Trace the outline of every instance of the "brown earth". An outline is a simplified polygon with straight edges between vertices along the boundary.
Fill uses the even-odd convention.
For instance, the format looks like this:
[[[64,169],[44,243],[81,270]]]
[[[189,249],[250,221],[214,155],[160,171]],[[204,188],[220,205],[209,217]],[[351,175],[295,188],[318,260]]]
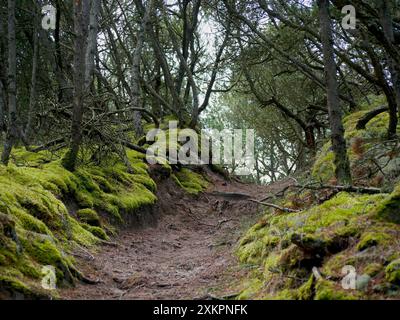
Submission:
[[[230,290],[229,283],[237,279],[241,271],[234,255],[234,248],[243,231],[259,219],[262,209],[259,205],[245,200],[231,199],[213,195],[215,191],[222,192],[251,194],[255,199],[260,199],[270,193],[282,189],[282,184],[267,186],[258,186],[234,182],[227,182],[217,174],[207,171],[207,176],[211,183],[209,189],[204,193],[196,197],[186,194],[169,180],[159,183],[158,192],[159,201],[152,210],[150,222],[126,228],[113,240],[118,246],[102,246],[94,253],[87,253],[77,258],[77,265],[86,277],[97,280],[97,284],[91,285],[79,283],[75,288],[63,289],[60,294],[63,299],[201,299],[210,297],[235,295]]]

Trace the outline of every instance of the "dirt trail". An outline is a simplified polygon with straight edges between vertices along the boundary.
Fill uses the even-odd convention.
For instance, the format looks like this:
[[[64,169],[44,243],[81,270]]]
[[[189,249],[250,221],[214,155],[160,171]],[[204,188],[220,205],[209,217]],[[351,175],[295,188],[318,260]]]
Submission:
[[[118,243],[117,247],[103,246],[92,257],[78,259],[78,267],[88,278],[100,280],[98,284],[92,285],[79,284],[74,288],[62,290],[61,295],[63,299],[189,299],[204,298],[211,287],[219,286],[226,277],[228,269],[237,264],[233,253],[234,247],[244,228],[257,220],[260,212],[258,205],[244,200],[228,201],[210,194],[214,192],[238,192],[252,194],[256,198],[260,198],[280,187],[276,185],[268,187],[243,184],[235,182],[226,183],[219,175],[208,173],[212,183],[209,190],[195,199],[185,194],[170,182],[161,183],[158,192],[159,201],[154,210],[158,216],[154,225],[138,228],[130,228],[122,231],[114,241]]]

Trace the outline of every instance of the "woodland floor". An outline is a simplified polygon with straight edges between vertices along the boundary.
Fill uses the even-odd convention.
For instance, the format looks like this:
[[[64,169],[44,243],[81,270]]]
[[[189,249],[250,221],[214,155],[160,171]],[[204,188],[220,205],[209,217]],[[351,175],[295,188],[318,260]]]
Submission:
[[[211,183],[208,190],[197,197],[186,195],[170,181],[160,183],[158,190],[158,203],[153,210],[155,214],[155,220],[145,225],[125,228],[114,240],[117,246],[102,246],[94,253],[77,259],[78,266],[87,278],[98,280],[98,284],[90,285],[78,283],[75,288],[63,289],[60,294],[63,299],[203,299],[216,296],[220,297],[233,295],[231,284],[240,277],[241,270],[234,255],[234,248],[243,232],[260,218],[262,210],[257,204],[242,200],[226,200],[211,194],[213,192],[239,192],[253,195],[258,200],[267,194],[282,189],[282,183],[269,186],[257,186],[234,182],[226,182],[219,175],[208,173]]]

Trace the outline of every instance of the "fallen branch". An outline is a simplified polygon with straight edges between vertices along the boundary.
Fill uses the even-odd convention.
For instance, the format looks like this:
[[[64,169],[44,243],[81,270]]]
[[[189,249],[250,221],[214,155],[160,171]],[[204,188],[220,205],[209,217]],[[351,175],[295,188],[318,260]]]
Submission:
[[[292,209],[279,206],[275,204],[257,200],[252,197],[251,195],[242,193],[222,192],[214,192],[209,195],[224,197],[222,198],[224,198],[228,200],[235,200],[248,201],[256,203],[262,205],[274,208],[281,211],[290,213],[295,212],[299,212],[299,210]]]
[[[143,108],[133,107],[130,107],[119,110],[111,111],[101,114],[100,117],[109,116],[114,115],[120,113],[124,113],[130,111],[138,111],[143,113],[149,116],[153,121],[156,127],[159,128],[160,124],[158,119],[157,118],[153,113],[148,110]]]
[[[29,151],[36,153],[41,151],[46,150],[51,147],[55,146],[59,144],[63,144],[64,143],[66,139],[64,138],[57,138],[42,145],[32,149]]]
[[[87,277],[81,272],[77,269],[73,267],[71,269],[72,274],[80,281],[86,284],[93,285],[98,284],[102,281],[100,280],[93,280]]]
[[[107,240],[101,240],[100,243],[105,246],[119,247],[119,244],[115,242],[105,241]]]
[[[301,210],[297,210],[289,208],[282,207],[272,203],[265,202],[259,201],[255,199],[249,199],[246,201],[249,201],[262,205],[266,206],[271,207],[278,210],[289,213],[298,212],[302,211]]]
[[[353,193],[373,194],[377,194],[382,193],[382,190],[378,188],[372,187],[360,187],[352,186],[332,185],[328,185],[324,184],[314,185],[310,184],[308,185],[294,185],[293,187],[297,188],[314,190],[329,189],[340,191],[343,191]]]
[[[124,146],[130,149],[141,153],[146,154],[147,150],[146,149],[136,145],[130,142],[125,140],[121,140],[120,143]]]

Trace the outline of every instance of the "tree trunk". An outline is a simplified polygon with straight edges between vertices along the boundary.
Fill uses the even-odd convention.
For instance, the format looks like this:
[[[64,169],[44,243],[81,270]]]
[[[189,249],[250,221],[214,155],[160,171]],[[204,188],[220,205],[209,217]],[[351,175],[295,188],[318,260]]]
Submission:
[[[90,92],[90,87],[92,82],[94,71],[94,59],[96,54],[97,48],[98,21],[99,11],[100,13],[101,0],[91,0],[92,3],[90,11],[88,40],[87,43],[86,57],[85,82],[84,86],[86,94],[89,90]]]
[[[339,184],[350,185],[351,183],[351,176],[349,162],[347,154],[346,142],[344,138],[344,130],[342,122],[342,117],[339,102],[338,86],[336,72],[337,68],[334,58],[334,53],[332,31],[332,27],[329,12],[329,0],[318,0],[319,14],[321,30],[321,39],[323,47],[324,65],[325,77],[327,93],[328,110],[331,133],[331,139],[333,151],[335,155],[334,161],[336,178]]]
[[[394,107],[389,104],[389,114],[390,116],[388,138],[390,139],[395,137],[397,129],[398,118],[397,117],[397,112],[400,111],[400,78],[398,73],[399,69],[398,65],[392,56],[388,53],[386,53],[391,80],[394,94],[395,103]],[[390,4],[388,0],[381,0],[380,13],[380,18],[385,38],[390,44],[394,44],[393,22],[390,10]]]
[[[1,135],[5,128],[5,124],[4,120],[6,107],[5,98],[6,94],[3,86],[3,83],[0,79],[0,133]]]
[[[5,122],[5,117],[7,108],[6,101],[7,97],[6,88],[6,70],[5,63],[6,59],[5,50],[5,45],[2,39],[6,39],[5,31],[4,30],[3,23],[2,19],[4,19],[1,12],[0,29],[0,83],[0,134],[6,131]]]
[[[57,80],[57,99],[58,103],[66,103],[71,101],[73,97],[73,93],[69,86],[67,78],[66,73],[68,69],[68,62],[63,63],[63,56],[61,46],[61,20],[62,6],[61,4],[62,0],[56,0],[55,4],[56,8],[56,22],[54,34],[54,38],[55,50],[53,49],[55,53],[55,62],[54,67],[55,73]]]
[[[74,46],[73,87],[74,85],[73,100],[73,110],[71,130],[71,135],[70,148],[63,160],[63,164],[65,168],[71,171],[74,171],[76,167],[79,150],[82,138],[82,122],[84,111],[84,98],[85,94],[84,89],[85,84],[86,66],[85,61],[87,44],[88,26],[88,22],[90,7],[90,0],[74,0],[74,29],[75,35]]]
[[[40,32],[38,25],[39,21],[38,17],[39,17],[36,6],[36,2],[34,7],[35,15],[34,20],[33,43],[33,50],[32,67],[31,80],[30,95],[28,111],[28,118],[24,134],[24,139],[28,145],[30,142],[32,131],[32,124],[34,119],[36,100],[37,71],[39,54],[39,50]]]
[[[135,50],[133,58],[131,86],[131,103],[132,107],[137,108],[142,108],[142,95],[140,83],[140,66],[142,55],[142,50],[144,43],[144,39],[146,26],[149,22],[150,18],[150,14],[152,10],[154,0],[149,0],[137,37],[137,41]],[[141,111],[134,111],[133,115],[135,132],[137,137],[143,136],[142,117]]]
[[[16,93],[16,35],[15,12],[15,0],[8,0],[8,118],[8,127],[7,134],[2,155],[2,160],[3,164],[7,165],[8,164],[11,152],[13,146],[16,142],[18,138],[17,118]]]

